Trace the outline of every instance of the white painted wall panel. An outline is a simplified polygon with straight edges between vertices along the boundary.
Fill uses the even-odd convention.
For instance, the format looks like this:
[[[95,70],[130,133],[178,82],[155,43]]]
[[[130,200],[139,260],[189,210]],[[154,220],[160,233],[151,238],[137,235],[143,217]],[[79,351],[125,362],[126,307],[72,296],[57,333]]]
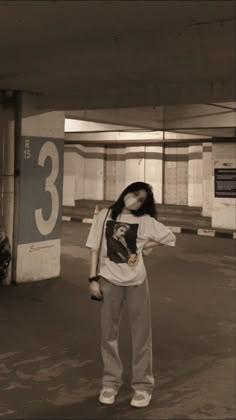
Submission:
[[[75,176],[73,175],[64,175],[63,182],[63,206],[74,206],[75,204]]]
[[[165,174],[164,197],[164,204],[183,205],[188,205],[188,146],[180,146],[178,147],[165,147],[165,159],[164,166]]]
[[[126,155],[127,153],[126,160],[125,181],[126,186],[134,182],[139,181],[144,181],[144,155],[145,147],[143,146],[138,146],[128,147],[127,145],[126,150]],[[129,157],[129,155],[135,153],[139,155],[139,157],[135,158],[133,157]]]
[[[213,199],[212,222],[212,227],[216,228],[220,228],[231,229],[236,230],[236,198],[223,198],[214,196]],[[213,171],[215,167],[216,168],[236,168],[236,145],[232,143],[218,143],[213,145]],[[214,171],[213,173],[213,183],[214,181]]]
[[[85,150],[84,146],[76,145],[77,150],[78,148],[78,153],[76,153],[75,162],[76,173],[75,184],[75,200],[84,199],[84,194],[85,174],[85,160],[84,156]]]
[[[116,161],[116,198],[118,198],[118,197],[124,189],[125,187],[125,174],[126,166],[125,159],[121,159]],[[119,154],[124,156],[126,152],[126,149],[123,145],[122,148],[119,148]]]
[[[212,175],[213,171],[212,148],[212,143],[204,143],[203,146],[203,184],[202,182],[203,193],[202,191],[203,196],[202,215],[206,217],[211,217],[212,215],[213,196],[214,190],[213,179]]]
[[[162,170],[163,162],[162,156],[163,150],[163,146],[152,146],[146,145],[145,148],[146,155],[145,164],[145,182],[146,182],[152,185],[153,189],[154,196],[156,203],[162,203],[162,198],[163,176]],[[149,154],[152,157],[148,158]]]
[[[87,150],[87,156],[85,166],[85,182],[84,187],[85,195],[85,199],[93,199],[102,200],[104,197],[104,147],[88,147]],[[97,158],[93,156],[98,156]],[[91,154],[91,158],[89,157]]]
[[[177,162],[175,157],[175,160],[168,160],[171,154],[171,156],[176,156],[177,154],[177,148],[175,147],[167,147],[165,148],[165,152],[164,173],[165,173],[164,177],[165,181],[164,190],[164,203],[167,204],[176,204],[177,200],[177,187],[176,183],[177,177]]]
[[[74,152],[69,152],[65,151],[70,149],[65,146],[64,151],[64,170],[63,191],[63,205],[73,205],[75,204],[74,199],[75,201],[75,190],[76,168],[76,153]]]
[[[25,244],[18,245],[17,250],[18,257],[17,260],[17,282],[21,283],[42,280],[50,278],[57,278],[60,274],[60,266],[61,244],[61,239],[52,240],[33,243]]]
[[[187,205],[188,203],[188,148],[187,146],[185,147],[178,147],[176,151],[177,155],[176,179],[177,195],[176,204],[179,205]]]
[[[202,157],[202,145],[189,145],[189,151],[188,174],[188,205],[195,207],[202,207],[202,185],[203,177],[202,170],[203,172]],[[193,153],[196,157],[190,157]]]

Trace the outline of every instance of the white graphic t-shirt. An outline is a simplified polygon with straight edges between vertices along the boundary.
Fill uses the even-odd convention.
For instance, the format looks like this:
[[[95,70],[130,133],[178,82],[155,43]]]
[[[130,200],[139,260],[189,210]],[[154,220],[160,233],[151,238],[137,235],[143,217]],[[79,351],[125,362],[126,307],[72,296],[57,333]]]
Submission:
[[[146,270],[144,265],[142,251],[145,245],[151,241],[171,246],[175,246],[176,239],[174,234],[164,225],[148,215],[144,215],[140,217],[135,216],[132,214],[120,214],[115,222],[110,216],[111,210],[106,218],[108,209],[102,209],[93,222],[86,243],[86,247],[98,251],[101,239],[103,224],[106,217],[103,233],[101,248],[99,258],[99,270],[98,274],[106,279],[116,285],[129,286],[139,285],[143,282],[146,276]]]

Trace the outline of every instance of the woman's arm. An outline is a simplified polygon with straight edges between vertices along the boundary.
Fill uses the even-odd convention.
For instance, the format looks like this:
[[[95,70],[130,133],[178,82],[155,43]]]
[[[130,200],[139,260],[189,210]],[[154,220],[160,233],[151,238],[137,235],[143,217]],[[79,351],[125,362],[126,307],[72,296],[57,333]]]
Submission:
[[[98,251],[94,250],[91,250],[90,259],[90,278],[92,277],[96,277],[97,275],[97,271],[96,273],[97,267],[98,255]],[[90,284],[90,294],[93,296],[95,296],[100,299],[101,297],[102,299],[102,293],[101,288],[99,282],[95,281],[91,281]]]
[[[159,222],[153,218],[150,218],[148,224],[146,228],[146,236],[149,237],[150,241],[153,241],[157,243],[157,244],[161,244],[171,246],[175,246],[176,238],[172,231],[171,232],[170,228]]]
[[[153,248],[153,247],[162,245],[164,245],[158,242],[155,242],[151,240],[146,244],[145,244],[143,249]]]
[[[108,209],[103,209],[95,218],[91,227],[85,246],[91,249],[90,256],[90,277],[97,277],[97,264],[102,232],[103,232],[103,226],[105,218],[108,214]],[[101,291],[99,283],[95,281],[90,281],[90,293],[97,297],[101,297]]]
[[[144,256],[146,256],[150,254],[156,246],[159,246],[164,245],[158,242],[155,242],[151,240],[146,244],[144,245],[143,250],[142,252]]]
[[[90,277],[94,277],[98,274],[96,272],[98,257],[98,251],[94,250],[91,250],[90,257]]]

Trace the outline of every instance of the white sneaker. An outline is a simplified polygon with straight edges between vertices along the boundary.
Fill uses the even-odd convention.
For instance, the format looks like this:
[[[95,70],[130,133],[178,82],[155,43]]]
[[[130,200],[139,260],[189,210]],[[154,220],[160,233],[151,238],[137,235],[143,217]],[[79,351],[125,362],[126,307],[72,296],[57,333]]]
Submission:
[[[138,408],[140,408],[148,406],[150,402],[152,396],[151,393],[150,393],[146,391],[137,390],[134,394],[132,399],[130,403],[131,406]]]
[[[100,393],[99,397],[99,401],[100,403],[109,405],[114,403],[115,401],[115,396],[116,396],[118,392],[113,388],[107,387],[103,387]]]

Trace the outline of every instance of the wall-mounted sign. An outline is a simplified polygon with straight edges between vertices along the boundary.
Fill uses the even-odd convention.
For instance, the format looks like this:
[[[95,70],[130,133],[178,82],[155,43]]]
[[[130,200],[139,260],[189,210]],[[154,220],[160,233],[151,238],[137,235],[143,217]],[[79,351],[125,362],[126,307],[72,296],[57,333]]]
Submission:
[[[60,238],[61,215],[62,193],[63,159],[63,155],[64,143],[63,139],[22,137],[21,142],[21,162],[20,185],[19,233],[18,240],[18,244],[27,244]]]
[[[228,198],[236,198],[236,168],[215,168],[214,180],[215,186],[215,197]]]

